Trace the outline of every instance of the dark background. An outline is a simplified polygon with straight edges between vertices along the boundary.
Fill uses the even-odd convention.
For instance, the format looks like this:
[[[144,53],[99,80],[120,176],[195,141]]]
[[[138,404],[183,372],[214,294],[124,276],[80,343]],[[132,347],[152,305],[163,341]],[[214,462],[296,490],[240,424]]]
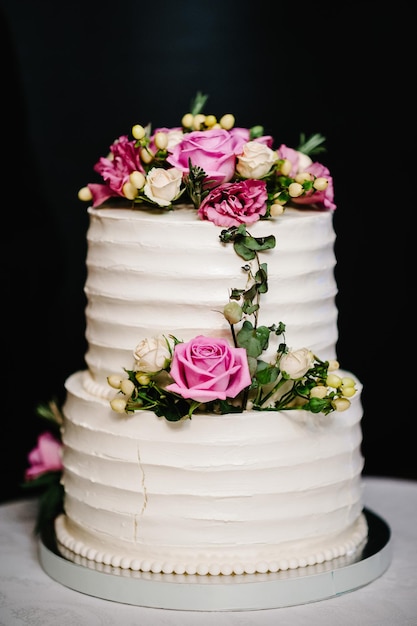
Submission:
[[[84,366],[85,341],[84,294],[87,219],[86,206],[77,199],[78,189],[93,180],[93,166],[117,136],[129,133],[133,124],[152,122],[153,126],[177,126],[198,89],[210,96],[205,113],[234,113],[238,127],[259,124],[280,143],[297,146],[300,132],[325,134],[328,153],[321,158],[333,174],[337,207],[335,214],[339,323],[338,357],[343,367],[355,373],[363,383],[365,474],[417,479],[414,433],[416,385],[411,356],[414,343],[409,294],[415,290],[415,274],[410,255],[416,174],[410,149],[415,145],[415,103],[410,99],[415,77],[415,48],[410,7],[397,2],[384,11],[380,2],[278,3],[273,1],[145,2],[138,0],[63,2],[52,0],[1,0],[2,206],[2,320],[3,372],[0,501],[19,497],[28,454],[43,426],[35,415],[35,406],[52,398],[64,399],[64,379]]]

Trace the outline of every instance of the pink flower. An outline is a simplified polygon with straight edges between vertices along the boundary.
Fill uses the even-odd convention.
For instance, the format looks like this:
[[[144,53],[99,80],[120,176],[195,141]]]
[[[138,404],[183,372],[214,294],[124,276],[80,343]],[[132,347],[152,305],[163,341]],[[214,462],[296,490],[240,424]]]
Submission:
[[[28,459],[30,466],[25,473],[25,480],[32,480],[47,472],[54,471],[58,471],[62,470],[63,464],[62,466],[61,451],[62,445],[50,432],[46,432],[38,436],[37,445],[29,454]]]
[[[264,135],[251,140],[250,135],[250,130],[246,128],[238,127],[234,127],[228,132],[233,135],[241,137],[244,141],[246,143],[250,141],[255,141],[265,145],[272,149],[273,143],[273,137],[269,135]]]
[[[150,140],[149,148],[152,153],[156,153],[158,149],[155,144],[154,138],[157,133],[162,132],[166,134],[168,139],[167,150],[169,151],[178,143],[183,139],[184,135],[182,127],[175,127],[171,128],[165,127],[159,127],[161,128],[156,128]]]
[[[185,173],[189,173],[189,160],[192,166],[197,166],[203,169],[209,179],[207,182],[209,186],[218,185],[230,181],[235,173],[236,154],[241,152],[246,141],[239,133],[232,133],[222,129],[214,129],[203,131],[195,131],[185,134],[181,142],[172,147],[171,154],[166,158],[169,164]]]
[[[334,198],[334,193],[333,180],[327,167],[317,162],[313,162],[312,164],[306,167],[304,171],[309,172],[316,177],[325,177],[328,181],[328,185],[325,190],[321,191],[312,190],[311,192],[303,196],[291,199],[294,204],[303,205],[315,205],[317,208],[327,210],[332,210],[336,209],[336,204],[333,202]]]
[[[106,184],[87,184],[93,196],[93,207],[98,206],[111,197],[115,197],[119,196],[124,197],[123,186],[129,179],[130,174],[134,171],[139,171],[144,173],[144,169],[140,159],[140,155],[139,148],[135,147],[136,140],[129,141],[127,136],[122,136],[114,142],[110,148],[112,158],[101,157],[94,167],[94,170],[101,175]]]
[[[303,171],[312,163],[311,158],[307,155],[303,153],[292,148],[287,147],[285,144],[281,144],[281,145],[277,151],[278,157],[280,159],[286,159],[290,161],[292,167],[288,176],[295,177],[297,173]]]
[[[238,182],[232,183],[226,183],[218,187],[211,190],[201,204],[198,210],[198,216],[203,220],[208,220],[212,222],[216,225],[225,227],[238,226],[241,224],[251,224],[259,220],[260,216],[265,215],[266,211],[267,194],[266,183],[263,181],[252,179],[249,179]]]
[[[174,351],[170,373],[175,382],[167,386],[167,390],[178,394],[186,399],[190,399],[200,402],[207,402],[218,399],[234,398],[245,388],[250,385],[251,381],[245,348],[232,348],[225,339],[207,337],[200,335],[188,342],[176,344]]]

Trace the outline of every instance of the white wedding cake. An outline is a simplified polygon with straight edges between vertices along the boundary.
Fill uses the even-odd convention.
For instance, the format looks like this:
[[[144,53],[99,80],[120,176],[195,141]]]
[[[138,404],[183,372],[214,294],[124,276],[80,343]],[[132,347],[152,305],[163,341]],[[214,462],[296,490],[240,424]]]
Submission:
[[[332,183],[329,171],[300,150],[273,146],[273,138],[235,126],[231,115],[218,120],[196,110],[176,129],[132,128],[134,138],[121,137],[96,167],[104,182],[83,188],[79,196],[90,202],[89,215],[86,292],[86,369],[69,376],[62,429],[64,510],[54,524],[60,549],[90,561],[143,572],[194,575],[240,575],[302,567],[357,553],[368,532],[363,510],[360,382],[339,368],[336,359],[337,326]]]

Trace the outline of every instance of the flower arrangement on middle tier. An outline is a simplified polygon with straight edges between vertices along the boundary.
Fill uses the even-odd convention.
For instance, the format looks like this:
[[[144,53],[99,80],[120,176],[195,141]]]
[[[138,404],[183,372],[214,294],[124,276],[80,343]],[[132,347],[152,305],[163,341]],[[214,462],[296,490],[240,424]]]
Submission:
[[[186,343],[169,334],[151,337],[141,341],[134,351],[135,366],[133,370],[125,370],[127,378],[116,374],[108,377],[108,384],[120,392],[110,402],[112,409],[119,413],[130,413],[142,410],[149,410],[169,421],[191,418],[195,410],[223,414],[247,410],[281,410],[298,409],[327,414],[335,410],[342,411],[350,406],[350,399],[356,392],[355,381],[350,377],[341,377],[336,372],[339,367],[338,361],[322,361],[307,348],[291,351],[285,343],[285,324],[281,322],[267,326],[258,324],[261,296],[268,291],[267,263],[260,263],[259,252],[275,248],[275,236],[253,238],[243,224],[222,230],[220,234],[221,244],[232,244],[237,255],[246,262],[242,269],[248,274],[245,289],[233,288],[223,310],[223,315],[230,326],[233,346],[224,339],[199,335]],[[262,359],[262,353],[268,348],[271,334],[281,338],[274,358],[267,362]]]

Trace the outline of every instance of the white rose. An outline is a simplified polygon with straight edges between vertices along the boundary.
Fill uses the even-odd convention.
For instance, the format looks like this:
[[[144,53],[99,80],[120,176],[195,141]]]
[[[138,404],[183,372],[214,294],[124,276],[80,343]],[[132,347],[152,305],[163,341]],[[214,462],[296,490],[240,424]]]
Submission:
[[[172,168],[167,170],[162,168],[152,168],[148,173],[146,179],[146,183],[143,189],[145,195],[151,200],[161,206],[169,206],[171,203],[179,194],[182,180],[182,172],[176,168]]]
[[[309,156],[299,151],[297,152],[299,159],[297,173],[302,172],[303,172],[312,164],[312,160]]]
[[[314,356],[312,352],[305,348],[300,349],[283,355],[280,360],[280,368],[281,372],[291,379],[296,380],[305,375],[308,370],[312,367],[314,360]]]
[[[171,129],[166,133],[168,138],[167,150],[169,151],[171,149],[182,141],[184,134],[182,130],[178,129]]]
[[[264,144],[254,141],[252,141],[245,144],[242,153],[237,158],[236,170],[242,177],[250,179],[259,179],[266,175],[277,160],[277,153]]]
[[[135,371],[150,373],[156,373],[162,370],[168,366],[171,360],[170,344],[167,341],[166,337],[161,335],[156,337],[142,340],[136,347],[133,353],[136,362],[135,365]]]

